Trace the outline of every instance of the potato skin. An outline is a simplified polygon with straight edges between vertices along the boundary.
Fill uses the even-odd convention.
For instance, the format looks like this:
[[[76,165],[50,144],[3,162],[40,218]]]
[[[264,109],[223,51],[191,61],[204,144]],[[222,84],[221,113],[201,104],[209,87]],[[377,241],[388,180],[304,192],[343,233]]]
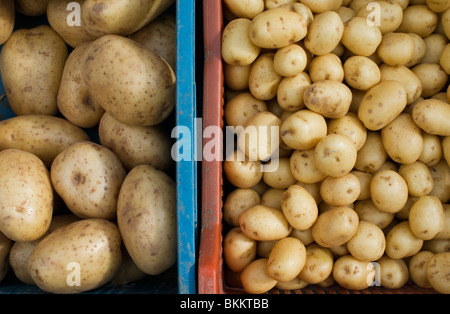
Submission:
[[[25,115],[13,117],[0,122],[0,150],[11,148],[23,150],[32,153],[41,159],[48,168],[58,154],[73,143],[83,141],[89,140],[89,136],[84,130],[61,118],[47,115],[29,114],[31,115]]]
[[[88,87],[93,100],[97,102],[110,114],[119,121],[132,125],[148,126],[159,124],[168,117],[175,107],[175,74],[173,70],[165,60],[154,52],[147,49],[128,38],[115,35],[106,35],[94,41],[86,52],[84,59],[81,63],[83,78]],[[109,71],[103,71],[106,67]]]
[[[8,40],[3,46],[0,59],[0,66],[2,79],[8,99],[11,108],[16,115],[31,114],[39,114],[56,115],[58,112],[56,101],[56,95],[58,91],[65,62],[68,56],[68,51],[67,46],[63,39],[49,26],[42,25],[31,29],[21,29],[14,31]]]
[[[132,169],[126,177],[120,190],[117,207],[117,220],[124,244],[131,257],[138,267],[144,272],[151,275],[156,275],[170,268],[176,261],[177,232],[176,191],[176,187],[173,180],[163,172],[149,165],[139,165]]]
[[[4,233],[10,239],[16,241],[31,241],[39,238],[48,230],[52,217],[54,196],[48,170],[40,159],[31,153],[15,149],[7,149],[0,152],[0,195],[2,195],[0,202],[0,231]]]
[[[30,254],[28,262],[28,269],[31,276],[38,287],[47,292],[62,294],[72,294],[91,290],[101,286],[111,280],[119,268],[122,260],[121,249],[121,239],[119,231],[116,225],[108,220],[100,219],[85,219],[69,224],[58,229],[43,239]],[[69,285],[74,270],[70,263],[78,263],[80,284]]]

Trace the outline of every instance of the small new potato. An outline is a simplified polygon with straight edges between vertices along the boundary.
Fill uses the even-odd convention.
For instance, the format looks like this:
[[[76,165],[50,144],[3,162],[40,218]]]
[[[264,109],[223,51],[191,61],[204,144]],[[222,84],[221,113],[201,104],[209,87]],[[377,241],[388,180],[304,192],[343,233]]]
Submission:
[[[408,257],[414,255],[419,252],[422,247],[424,240],[418,238],[413,234],[411,230],[409,221],[405,220],[407,221],[402,221],[395,225],[390,229],[386,235],[386,247],[385,251],[388,257],[395,259],[399,259]]]
[[[407,202],[408,196],[408,187],[406,182],[400,174],[392,170],[383,170],[378,172],[374,175],[370,184],[370,191],[371,197],[376,207],[380,210],[389,213],[395,213],[401,210]]]
[[[39,288],[47,292],[62,294],[72,294],[91,290],[100,287],[111,280],[119,268],[122,260],[121,249],[121,236],[119,230],[115,224],[107,220],[101,219],[83,219],[59,228],[43,239],[30,254],[28,261],[28,270],[33,280]]]
[[[279,83],[277,88],[276,99],[280,107],[286,111],[291,112],[295,112],[305,108],[303,95],[307,87],[311,86],[311,79],[307,72],[302,72],[296,75],[288,77],[283,77]]]
[[[0,4],[0,45],[4,44],[13,32],[15,20],[15,5],[14,0],[5,0],[7,1],[2,1]]]
[[[243,233],[250,238],[259,241],[268,241],[279,240],[288,236],[292,229],[285,217],[282,211],[263,205],[255,205],[242,213],[239,218],[239,225]]]
[[[9,238],[14,241],[33,241],[43,236],[48,229],[52,219],[54,199],[53,189],[48,169],[40,159],[31,153],[16,149],[5,149],[0,152],[0,195],[2,195],[0,202],[0,231]]]
[[[266,292],[272,289],[276,285],[277,281],[268,275],[266,270],[268,258],[260,258],[255,260],[244,269],[241,273],[240,277],[244,291],[251,294],[261,294]]]
[[[321,13],[327,11],[335,10],[339,8],[341,5],[343,1],[341,0],[300,0],[301,3],[307,6],[311,9],[312,12],[317,13]]]
[[[232,184],[237,187],[244,188],[250,188],[254,186],[260,182],[263,176],[262,167],[262,163],[258,160],[252,161],[247,158],[245,154],[239,151],[234,151],[228,156],[224,162],[223,168],[226,179]]]
[[[382,229],[375,224],[368,221],[360,220],[357,231],[351,239],[347,243],[347,248],[350,254],[356,258],[360,260],[369,261],[375,261],[381,258],[384,254],[386,245],[385,236]]]
[[[286,189],[291,186],[295,184],[297,180],[293,176],[291,172],[290,165],[290,159],[287,157],[281,157],[283,158],[278,158],[270,161],[266,163],[266,167],[274,167],[275,171],[265,171],[263,174],[263,179],[265,183],[269,186],[273,188],[280,189]]]
[[[396,32],[390,32],[383,35],[382,40],[377,49],[378,55],[383,62],[388,65],[393,66],[398,66],[407,64],[411,61],[414,53],[415,45],[413,38],[406,33]]]
[[[337,47],[341,40],[344,30],[344,25],[338,13],[334,11],[326,11],[321,13],[316,14],[313,21],[309,27],[304,42],[305,48],[314,55],[324,55],[330,53]]]
[[[437,291],[443,294],[450,294],[450,280],[448,276],[450,269],[450,252],[441,252],[443,253],[438,253],[429,258],[427,262],[426,271],[426,275],[428,280],[433,288]]]
[[[426,276],[426,267],[428,260],[435,254],[429,251],[422,250],[410,258],[408,264],[410,277],[413,282],[420,287],[425,288],[430,288],[432,287]]]
[[[367,133],[366,140],[361,148],[358,150],[357,157],[355,164],[355,169],[366,172],[372,173],[380,169],[387,159],[388,155],[383,145],[381,136],[380,132],[377,132],[368,130]]]
[[[381,229],[383,229],[390,225],[394,219],[394,214],[389,213],[381,211],[376,207],[371,198],[364,200],[354,202],[354,209],[362,222],[362,220],[374,223],[376,225]]]
[[[264,195],[260,197],[260,196],[257,192],[250,188],[236,188],[228,194],[224,201],[223,210],[223,219],[229,224],[233,226],[239,226],[239,217],[242,212],[249,208],[262,203],[262,198]]]
[[[89,136],[84,130],[79,127],[74,125],[65,119],[53,116],[33,114],[17,116],[0,121],[0,150],[11,148],[18,149],[32,153],[41,159],[47,167],[50,167],[56,156],[69,146],[77,142],[85,141],[89,140]]]
[[[283,193],[281,201],[282,212],[289,223],[294,229],[301,230],[306,230],[313,226],[317,219],[318,215],[318,208],[314,198],[306,189],[298,185],[292,185]]]
[[[362,56],[352,56],[345,61],[343,67],[344,73],[344,77],[347,84],[352,87],[361,90],[367,90],[379,83],[381,79],[381,74],[380,69],[376,63],[368,57]]]
[[[342,117],[336,119],[332,119],[328,121],[327,130],[327,134],[343,134],[349,137],[353,142],[358,152],[362,148],[366,141],[367,137],[367,130],[359,119],[356,114],[352,112],[348,112],[347,114]]]
[[[448,122],[450,119],[450,104],[446,103],[443,101],[436,99],[427,99],[417,102],[413,109],[412,116],[415,123],[424,131],[430,134],[442,136],[450,136],[450,126]]]
[[[444,230],[445,222],[445,217],[442,204],[436,196],[424,195],[414,202],[410,209],[409,218],[409,223],[411,231],[416,237],[425,240],[431,240],[439,233]]]
[[[55,159],[52,164],[50,171],[51,180],[56,192],[61,196],[67,206],[73,213],[82,218],[93,218],[114,219],[116,215],[117,200],[122,183],[126,175],[126,172],[117,156],[107,148],[93,142],[87,141],[72,144],[61,152]]]
[[[357,259],[351,255],[345,255],[340,257],[335,261],[332,274],[337,283],[342,287],[353,290],[360,290],[365,289],[371,286],[374,281],[376,272],[375,267],[371,262],[367,261],[362,261]]]
[[[298,277],[299,278],[311,284],[316,284],[321,282],[327,279],[330,274],[332,274],[334,261],[333,256],[330,250],[315,243],[306,246],[306,257],[305,264]]]
[[[440,92],[445,86],[447,82],[448,75],[443,69],[439,63],[422,63],[411,68],[411,70],[420,80],[422,84],[422,92],[421,97],[425,98],[429,98]]]
[[[229,269],[235,272],[240,272],[255,259],[256,255],[256,251],[257,245],[255,240],[251,239],[244,234],[240,229],[240,227],[235,227],[227,232],[224,238],[223,243],[223,252],[224,260]]]
[[[450,152],[448,144],[450,143],[450,140],[446,139],[450,137],[445,137],[441,144],[440,137],[437,135],[429,134],[423,131],[422,134],[424,145],[422,153],[418,160],[419,161],[425,164],[429,167],[431,167],[435,165],[441,160],[444,155],[445,160],[450,160]],[[447,159],[446,155],[447,153],[449,157]]]
[[[414,72],[407,67],[403,65],[397,66],[392,66],[385,64],[381,64],[379,68],[381,76],[381,81],[393,80],[399,82],[404,86],[407,93],[407,103],[408,105],[412,104],[419,99],[422,94],[423,89],[421,80],[417,76]]]
[[[441,159],[436,165],[430,167],[431,172],[433,179],[433,190],[428,194],[438,197],[443,204],[447,203],[450,199],[450,196],[448,192],[450,188],[450,167],[445,160]]]
[[[274,53],[267,52],[259,55],[253,63],[250,71],[249,78],[249,89],[252,95],[257,98],[263,100],[269,100],[275,97],[277,94],[278,87],[283,78],[280,74],[277,73],[274,67]]]
[[[419,161],[417,161],[410,164],[401,164],[399,168],[398,172],[405,180],[408,186],[408,191],[410,196],[419,197],[424,196],[428,194],[432,191],[434,184],[432,176],[431,171],[427,165]]]
[[[263,205],[277,209],[282,210],[281,202],[282,196],[286,189],[282,189],[270,188],[264,192],[261,196],[261,201],[259,202]]]
[[[252,0],[248,1],[234,0],[224,0],[224,4],[235,16],[240,17],[251,19],[264,10],[264,0]]]
[[[0,65],[2,81],[11,109],[16,115],[33,114],[57,115],[58,111],[56,97],[58,92],[65,63],[68,56],[68,49],[66,44],[62,38],[48,25],[42,25],[31,29],[19,29],[13,32],[7,41],[2,47],[0,59]]]
[[[353,170],[349,173],[354,175],[358,179],[360,187],[360,192],[358,198],[357,196],[357,200],[366,200],[370,198],[370,183],[373,177],[374,176],[370,173],[357,170]]]
[[[334,207],[324,212],[320,213],[315,223],[312,227],[312,235],[315,241],[320,245],[328,248],[342,245],[351,239],[357,231],[359,223],[359,218],[356,212],[352,209],[348,207]]]
[[[244,126],[248,121],[252,117],[259,112],[268,111],[267,104],[262,100],[256,98],[249,92],[243,92],[236,95],[229,100],[225,103],[224,112],[225,121],[227,126],[233,127]]]
[[[349,51],[356,55],[368,57],[375,53],[381,42],[383,37],[380,29],[378,26],[369,24],[367,20],[368,19],[356,16],[347,21],[344,25],[344,29],[341,42]]]
[[[139,269],[150,275],[157,275],[169,269],[176,261],[177,234],[176,211],[176,185],[172,178],[163,172],[149,165],[140,165],[135,167],[128,173],[123,182],[118,195],[117,206],[117,221],[124,245]]]
[[[306,258],[306,250],[304,244],[296,238],[292,237],[287,237],[278,241],[271,250],[267,263],[267,274],[274,279],[280,282],[287,282],[295,279],[302,270],[305,264]]]
[[[377,262],[379,266],[380,273],[379,278],[381,286],[391,289],[398,289],[404,286],[408,282],[409,278],[409,271],[408,266],[403,259],[393,259],[387,256],[382,256]]]
[[[286,77],[293,76],[302,72],[306,68],[307,62],[307,56],[305,51],[300,45],[296,44],[292,44],[278,49],[275,54],[274,59],[274,67],[277,72],[281,75]]]
[[[424,38],[432,34],[436,28],[438,24],[439,19],[438,14],[429,9],[427,5],[422,4],[420,5],[411,5],[403,10],[403,17],[402,21],[400,25],[396,30],[397,32],[414,33]]]
[[[357,200],[359,196],[361,191],[361,187],[359,179],[352,173],[348,173],[340,177],[333,177],[329,176],[322,181],[320,187],[320,194],[323,201],[330,205],[335,206],[346,206],[352,204]]]
[[[317,168],[315,158],[315,148],[312,148],[308,150],[295,150],[290,157],[290,161],[291,171],[293,175],[299,182],[308,184],[312,183],[316,183],[321,181],[327,177],[327,174],[326,174]]]
[[[403,11],[402,7],[398,1],[369,1],[367,5],[365,5],[356,12],[356,16],[364,18],[373,23],[378,23],[377,25],[380,29],[381,33],[384,34],[390,32],[394,32],[400,25],[402,21],[403,17]],[[382,13],[379,20],[375,20],[377,16],[373,14],[375,8],[379,9]]]
[[[249,78],[252,64],[240,66],[238,65],[231,65],[224,62],[223,64],[224,82],[225,86],[227,86],[230,90],[239,91],[247,90],[249,85]]]
[[[316,82],[326,80],[330,80],[335,81],[342,82],[344,78],[344,71],[341,60],[338,56],[333,53],[328,53],[328,54],[317,56],[313,58],[309,66],[308,72],[310,76],[312,82]]]

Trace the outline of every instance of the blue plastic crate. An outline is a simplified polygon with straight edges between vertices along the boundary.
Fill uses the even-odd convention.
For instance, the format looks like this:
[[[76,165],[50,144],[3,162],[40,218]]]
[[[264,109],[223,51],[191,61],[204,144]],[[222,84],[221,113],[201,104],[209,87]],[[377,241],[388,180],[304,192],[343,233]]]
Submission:
[[[191,150],[191,157],[176,163],[177,207],[178,232],[177,259],[177,264],[159,276],[148,276],[140,281],[117,287],[109,283],[102,287],[84,293],[89,294],[178,294],[195,294],[197,289],[196,278],[197,224],[197,167],[194,155],[194,150]],[[177,61],[176,73],[177,79],[175,116],[174,120],[176,125],[185,127],[191,131],[192,147],[196,147],[195,132],[195,120],[197,116],[196,102],[195,63],[195,21],[196,7],[195,0],[177,0],[173,8],[176,12],[177,26]],[[16,279],[10,270],[9,274],[0,284],[0,294],[40,294],[45,293],[36,286],[23,284]],[[5,91],[0,76],[0,121],[15,116],[9,106]],[[42,24],[48,24],[45,17],[30,18],[19,15],[16,21],[16,28],[29,28]],[[86,130],[92,141],[99,143],[96,127]]]

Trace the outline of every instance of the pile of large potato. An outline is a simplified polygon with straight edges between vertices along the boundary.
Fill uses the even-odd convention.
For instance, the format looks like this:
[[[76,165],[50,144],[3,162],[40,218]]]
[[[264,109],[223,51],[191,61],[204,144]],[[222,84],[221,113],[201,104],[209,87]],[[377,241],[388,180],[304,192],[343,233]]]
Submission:
[[[235,152],[224,161],[224,176],[229,184],[223,207],[224,228],[223,253],[226,279],[229,285],[242,288],[249,293],[263,293],[272,289],[293,290],[312,285],[323,287],[337,285],[349,289],[360,290],[375,285],[396,289],[408,283],[443,293],[450,293],[450,90],[448,86],[450,67],[450,0],[400,0],[382,1],[360,0],[223,0],[224,22],[222,50],[225,90],[224,116],[227,128],[233,127],[237,137]]]
[[[75,293],[91,290],[108,283],[120,285],[162,273],[174,265],[176,260],[176,189],[171,153],[170,116],[175,106],[175,84],[176,24],[175,13],[170,8],[175,0],[141,1],[109,0],[80,0],[75,2],[66,0],[35,1],[31,0],[1,0],[0,5],[0,74],[13,117],[0,121],[0,282],[10,272],[21,281],[53,293]],[[26,29],[16,27],[17,11],[24,17],[43,16],[49,23]]]

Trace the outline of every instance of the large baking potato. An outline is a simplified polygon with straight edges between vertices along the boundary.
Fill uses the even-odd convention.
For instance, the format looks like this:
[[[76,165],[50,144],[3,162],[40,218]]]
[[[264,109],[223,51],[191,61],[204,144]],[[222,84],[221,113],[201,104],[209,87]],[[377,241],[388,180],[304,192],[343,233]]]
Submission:
[[[31,114],[41,114],[56,115],[58,112],[56,101],[56,95],[58,91],[65,62],[68,56],[68,49],[66,44],[62,38],[48,25],[42,25],[31,29],[21,29],[14,31],[2,48],[0,59],[0,68],[2,80],[10,106],[13,111],[16,115]]]
[[[33,280],[39,288],[47,292],[62,294],[70,294],[82,292],[94,289],[103,285],[111,280],[118,270],[122,260],[121,249],[121,239],[119,231],[116,225],[108,220],[100,219],[82,219],[59,228],[43,239],[35,248],[30,255],[28,261],[28,270]]]
[[[139,165],[130,171],[123,182],[118,198],[117,209],[117,221],[125,247],[133,260],[140,269],[149,275],[156,275],[163,272],[172,266],[176,260],[177,233],[176,188],[174,181],[163,172],[149,165]]]
[[[146,126],[158,124],[168,117],[175,105],[175,73],[166,61],[154,52],[147,49],[128,38],[115,35],[106,35],[92,42],[81,63],[83,78],[88,87],[93,101],[97,102],[116,119],[126,124]]]
[[[108,34],[127,35],[138,30],[150,22],[161,14],[173,4],[176,0],[154,0],[144,1],[122,0],[86,0],[81,8],[81,21],[85,26],[88,33],[98,37]]]
[[[72,144],[76,142],[89,140],[89,136],[85,131],[66,120],[58,117],[45,115],[31,114],[13,117],[0,122],[0,150],[11,148],[23,150],[32,153],[41,159],[47,167],[50,167],[54,159],[59,153]]]
[[[48,170],[40,159],[31,153],[15,149],[7,149],[0,152],[0,231],[4,233],[10,239],[16,241],[31,241],[40,238],[48,229],[51,221],[53,210],[53,191]]]
[[[8,0],[4,1],[0,1],[0,45],[2,45],[9,38],[13,31],[15,20],[15,5],[14,0]]]

